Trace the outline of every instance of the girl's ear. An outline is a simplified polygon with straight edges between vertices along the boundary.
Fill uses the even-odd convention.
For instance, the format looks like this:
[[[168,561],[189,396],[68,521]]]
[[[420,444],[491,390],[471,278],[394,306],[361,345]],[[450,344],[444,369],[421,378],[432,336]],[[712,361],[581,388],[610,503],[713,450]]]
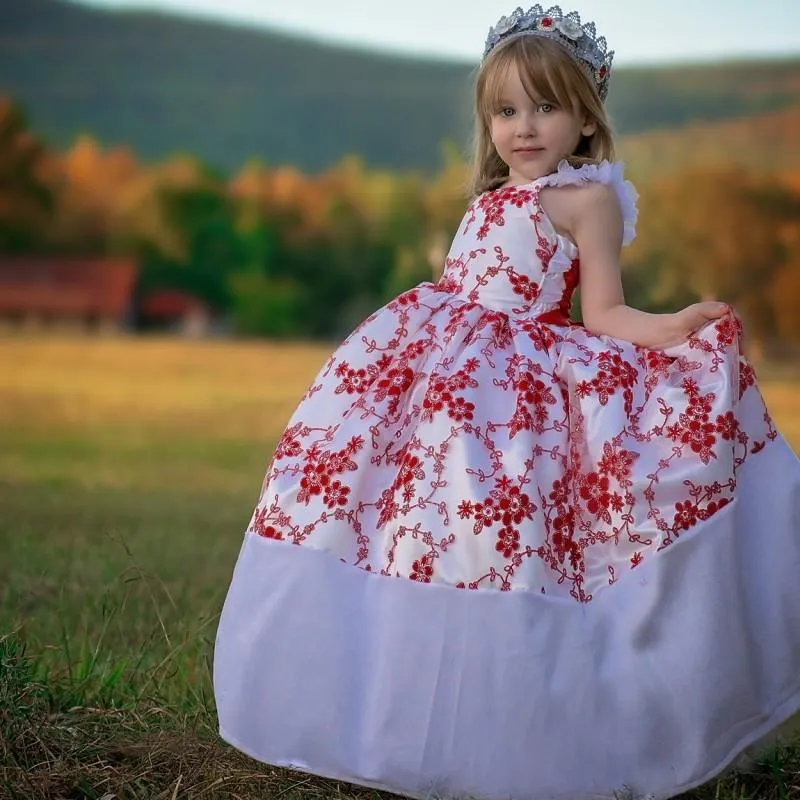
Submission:
[[[597,124],[593,121],[585,121],[583,126],[581,130],[582,135],[586,137],[592,136],[597,130]]]

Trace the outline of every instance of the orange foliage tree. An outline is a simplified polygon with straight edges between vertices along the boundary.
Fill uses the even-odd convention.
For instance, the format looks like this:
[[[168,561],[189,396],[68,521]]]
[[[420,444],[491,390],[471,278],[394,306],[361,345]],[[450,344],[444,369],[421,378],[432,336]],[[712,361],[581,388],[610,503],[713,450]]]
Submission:
[[[751,339],[757,346],[773,340],[779,333],[774,293],[770,290],[779,274],[792,269],[780,231],[792,216],[791,208],[799,204],[790,192],[762,179],[757,180],[733,167],[688,170],[649,184],[643,192],[640,201],[639,235],[630,252],[626,263],[628,276],[645,305],[661,309],[672,308],[700,299],[718,299],[731,303],[745,319]]]
[[[90,137],[81,137],[62,155],[47,152],[28,130],[21,112],[4,100],[0,106],[0,248],[123,253],[139,259],[141,290],[176,289],[197,297],[244,334],[339,337],[386,300],[417,283],[438,278],[450,239],[466,207],[464,161],[453,147],[445,148],[443,170],[431,177],[368,169],[361,159],[349,156],[319,175],[305,175],[295,168],[251,163],[231,178],[213,172],[188,155],[154,165],[142,165],[126,147],[103,148]],[[624,257],[624,279],[629,303],[650,310],[671,310],[697,299],[715,297],[732,303],[745,319],[752,342],[800,341],[800,184],[795,173],[755,178],[734,167],[705,167],[676,171],[669,177],[640,183],[639,236]]]
[[[37,245],[42,232],[50,220],[54,203],[51,191],[48,184],[53,172],[53,158],[30,130],[23,112],[7,98],[0,97],[0,250],[9,251],[29,249]]]

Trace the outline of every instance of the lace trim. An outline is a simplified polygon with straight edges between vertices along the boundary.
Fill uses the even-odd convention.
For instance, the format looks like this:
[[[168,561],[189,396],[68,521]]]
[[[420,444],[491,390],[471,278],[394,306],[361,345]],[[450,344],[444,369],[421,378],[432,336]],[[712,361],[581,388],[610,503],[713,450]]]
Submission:
[[[638,194],[632,183],[624,179],[624,163],[603,161],[598,164],[586,164],[579,167],[573,167],[563,159],[559,164],[556,172],[542,178],[537,184],[539,189],[545,186],[579,185],[584,183],[597,182],[612,186],[618,196],[624,223],[623,244],[627,245],[635,238],[638,213],[637,204]]]

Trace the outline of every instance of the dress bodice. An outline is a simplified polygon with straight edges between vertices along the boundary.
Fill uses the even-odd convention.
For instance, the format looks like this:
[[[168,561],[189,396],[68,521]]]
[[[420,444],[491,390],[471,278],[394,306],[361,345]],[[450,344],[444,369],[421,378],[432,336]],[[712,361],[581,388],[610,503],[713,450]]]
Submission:
[[[541,206],[539,195],[544,186],[575,185],[599,181],[613,187],[620,202],[625,228],[623,243],[628,244],[635,236],[636,191],[623,177],[623,164],[604,162],[575,168],[562,161],[556,172],[524,185],[506,187],[483,193],[470,204],[455,236],[446,260],[440,286],[466,300],[513,315],[538,316],[551,314],[567,317],[573,292],[579,283],[579,252],[574,242],[557,233]]]

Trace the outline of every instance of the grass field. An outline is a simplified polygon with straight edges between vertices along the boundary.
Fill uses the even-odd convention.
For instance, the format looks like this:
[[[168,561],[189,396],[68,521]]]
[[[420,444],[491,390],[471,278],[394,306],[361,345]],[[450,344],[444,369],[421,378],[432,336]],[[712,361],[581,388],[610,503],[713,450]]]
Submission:
[[[217,616],[271,448],[303,390],[328,355],[324,346],[178,342],[165,340],[9,338],[0,341],[0,797],[19,798],[253,798],[377,798],[379,793],[265,767],[249,760],[217,741],[210,677],[210,661]],[[728,777],[685,797],[724,800],[800,798],[800,753],[782,750],[773,754],[753,775]],[[800,451],[800,377],[790,369],[762,369],[762,388],[775,419],[795,449]]]

